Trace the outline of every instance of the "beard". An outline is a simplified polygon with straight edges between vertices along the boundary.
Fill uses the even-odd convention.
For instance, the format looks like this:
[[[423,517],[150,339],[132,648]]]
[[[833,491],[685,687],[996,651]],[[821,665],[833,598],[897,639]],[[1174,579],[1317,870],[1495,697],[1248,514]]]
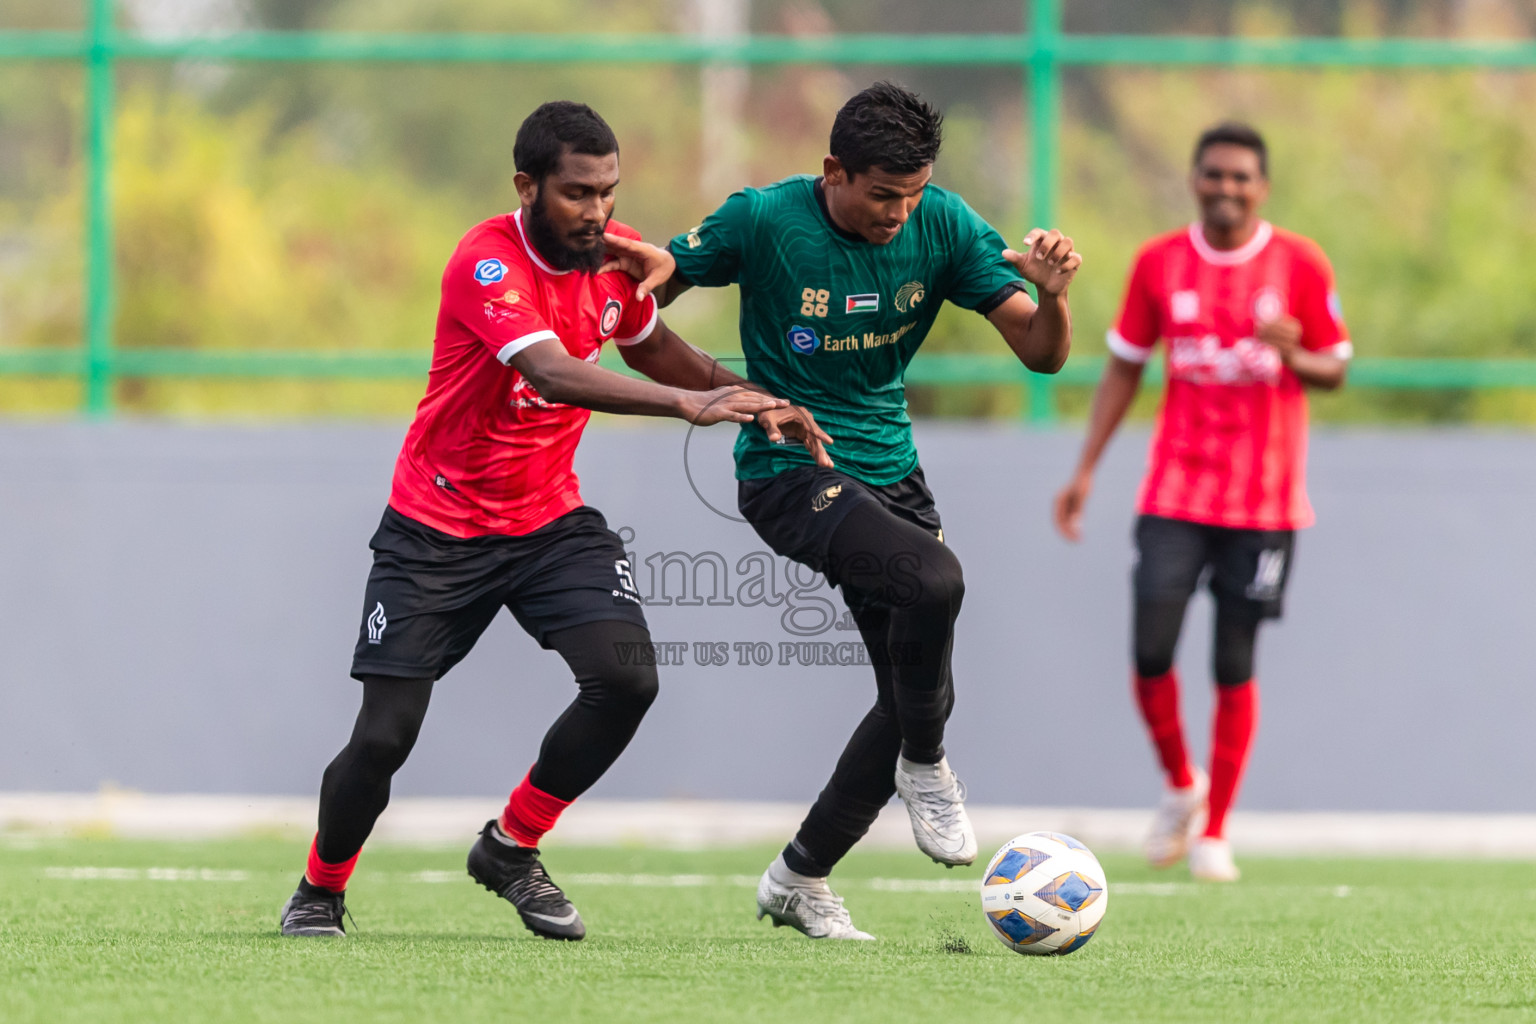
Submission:
[[[606,250],[599,237],[598,243],[589,249],[572,248],[558,233],[549,216],[542,188],[533,203],[528,209],[524,224],[529,237],[539,254],[556,270],[594,273],[600,268],[606,257]]]

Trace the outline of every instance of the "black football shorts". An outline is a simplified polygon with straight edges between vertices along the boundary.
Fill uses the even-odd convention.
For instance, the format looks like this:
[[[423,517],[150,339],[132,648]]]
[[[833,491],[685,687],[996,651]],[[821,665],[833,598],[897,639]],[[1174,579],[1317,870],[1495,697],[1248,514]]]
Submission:
[[[619,620],[647,627],[623,544],[598,511],[584,505],[527,535],[455,538],[388,508],[370,544],[375,560],[366,585],[362,623],[352,666],[352,676],[374,675],[438,679],[467,654],[501,608],[506,607],[525,630],[546,648],[549,632],[594,621]]]
[[[1230,528],[1150,515],[1140,515],[1135,526],[1137,561],[1132,577],[1136,602],[1188,601],[1204,578],[1218,602],[1245,602],[1262,618],[1279,619],[1294,554],[1295,531]]]
[[[850,510],[863,502],[874,501],[893,514],[931,532],[942,540],[942,526],[933,496],[920,466],[902,480],[882,486],[865,483],[837,470],[814,466],[800,466],[769,478],[744,480],[738,482],[738,508],[759,535],[776,552],[825,574],[832,535]]]

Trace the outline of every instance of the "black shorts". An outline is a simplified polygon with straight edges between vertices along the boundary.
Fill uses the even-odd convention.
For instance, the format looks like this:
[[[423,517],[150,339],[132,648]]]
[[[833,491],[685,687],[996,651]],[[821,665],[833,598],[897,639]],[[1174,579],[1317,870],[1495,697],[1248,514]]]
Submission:
[[[825,574],[828,570],[828,553],[833,533],[853,507],[873,500],[893,514],[943,538],[941,521],[921,467],[898,482],[882,486],[865,483],[837,470],[805,465],[765,479],[741,480],[738,484],[738,508],[772,550]]]
[[[647,627],[623,544],[598,511],[583,505],[527,535],[455,538],[388,508],[370,544],[375,554],[365,593],[363,620],[352,666],[352,676],[374,675],[439,679],[468,653],[502,606],[508,608],[523,628],[546,648],[549,632],[594,621],[619,620]]]
[[[1284,591],[1290,575],[1296,531],[1229,528],[1144,514],[1137,521],[1134,534],[1138,557],[1133,574],[1133,588],[1136,602],[1188,601],[1205,575],[1211,593],[1221,602],[1245,602],[1262,618],[1278,618],[1282,615]]]

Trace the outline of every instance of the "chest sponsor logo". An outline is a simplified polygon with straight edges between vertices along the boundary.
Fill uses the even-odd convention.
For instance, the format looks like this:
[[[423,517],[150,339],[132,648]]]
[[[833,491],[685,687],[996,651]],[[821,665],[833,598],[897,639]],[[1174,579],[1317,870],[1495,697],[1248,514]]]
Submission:
[[[878,333],[871,331],[851,334],[840,338],[827,337],[823,346],[826,352],[849,352],[883,348],[890,345],[894,345],[918,326],[918,321],[914,320],[904,324],[895,330],[887,333]]]
[[[828,306],[830,299],[830,293],[828,289],[816,289],[807,287],[802,290],[802,305],[799,312],[803,316],[827,317],[829,311]]]
[[[618,324],[622,313],[622,305],[618,300],[611,298],[605,303],[600,320],[600,333],[603,338],[611,337]]]
[[[1224,346],[1218,335],[1211,334],[1201,337],[1171,338],[1168,343],[1170,376],[1179,380],[1202,385],[1275,385],[1280,379],[1282,367],[1278,351],[1252,338],[1243,338],[1229,346]]]
[[[843,491],[842,485],[834,485],[826,488],[815,496],[812,501],[812,508],[815,513],[826,510],[830,505]]]
[[[868,313],[879,312],[880,297],[878,293],[863,293],[846,296],[845,309],[845,314]]]
[[[789,345],[795,352],[806,355],[813,353],[821,344],[821,339],[813,328],[796,325],[790,328],[786,335]]]
[[[900,312],[905,313],[921,304],[925,296],[925,287],[921,281],[910,281],[902,286],[897,292],[894,298],[895,307]]]
[[[1180,290],[1172,293],[1170,297],[1170,318],[1175,323],[1189,323],[1198,319],[1200,312],[1200,303],[1199,292],[1192,290]]]
[[[1280,291],[1272,287],[1263,287],[1254,296],[1252,304],[1252,311],[1255,322],[1264,323],[1280,319],[1286,315],[1287,307],[1285,300]]]
[[[383,634],[387,626],[387,619],[384,608],[381,602],[376,602],[376,607],[365,622],[368,635],[368,644],[381,644]]]
[[[480,285],[487,286],[499,282],[505,277],[507,269],[504,263],[497,258],[478,260],[474,272],[475,279]]]

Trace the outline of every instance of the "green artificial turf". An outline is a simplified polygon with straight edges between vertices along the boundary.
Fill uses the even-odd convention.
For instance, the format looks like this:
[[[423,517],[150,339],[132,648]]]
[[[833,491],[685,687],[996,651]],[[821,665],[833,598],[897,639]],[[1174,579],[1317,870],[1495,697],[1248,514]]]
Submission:
[[[688,853],[638,849],[552,848],[545,862],[583,912],[589,939],[566,945],[532,939],[505,905],[463,876],[463,850],[380,846],[366,851],[348,897],[357,922],[346,940],[290,940],[276,934],[276,917],[302,866],[304,844],[266,839],[188,843],[0,838],[0,1021],[569,1021],[1034,1021],[1530,1021],[1536,1009],[1536,864],[1474,861],[1242,859],[1245,880],[1232,886],[1196,886],[1176,871],[1155,874],[1129,857],[1104,858],[1112,889],[1108,915],[1092,942],[1068,957],[1024,958],[992,939],[969,885],[980,871],[946,872],[913,852],[855,851],[834,876],[858,925],[880,937],[877,943],[819,943],[755,920],[752,886],[772,849]]]

